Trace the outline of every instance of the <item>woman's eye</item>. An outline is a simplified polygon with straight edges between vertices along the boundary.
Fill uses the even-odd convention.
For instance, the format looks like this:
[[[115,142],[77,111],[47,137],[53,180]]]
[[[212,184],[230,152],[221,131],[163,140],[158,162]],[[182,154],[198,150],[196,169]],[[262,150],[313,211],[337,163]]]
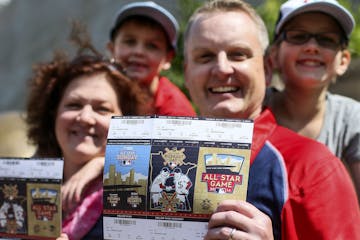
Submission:
[[[69,103],[65,105],[67,109],[73,109],[71,110],[80,109],[82,108],[82,105],[78,103]]]
[[[96,111],[102,113],[108,113],[113,111],[108,107],[102,106],[98,107],[97,106]]]

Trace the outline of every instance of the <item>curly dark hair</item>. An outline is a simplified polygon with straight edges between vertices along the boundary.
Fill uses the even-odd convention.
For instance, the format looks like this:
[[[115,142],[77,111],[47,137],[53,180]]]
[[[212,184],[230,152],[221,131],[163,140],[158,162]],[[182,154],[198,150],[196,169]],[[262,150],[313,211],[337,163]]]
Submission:
[[[55,135],[55,120],[58,107],[65,90],[71,81],[81,76],[102,73],[106,73],[106,77],[114,88],[118,98],[118,102],[124,115],[134,115],[143,114],[140,108],[146,100],[145,96],[142,91],[134,81],[130,81],[122,72],[120,66],[105,59],[99,56],[83,55],[79,55],[70,62],[64,54],[57,54],[51,62],[36,65],[34,69],[34,75],[30,80],[30,92],[27,103],[26,110],[27,110],[26,121],[28,125],[28,130],[27,134],[30,141],[38,147],[37,152],[37,156],[44,157],[61,157],[62,153]]]

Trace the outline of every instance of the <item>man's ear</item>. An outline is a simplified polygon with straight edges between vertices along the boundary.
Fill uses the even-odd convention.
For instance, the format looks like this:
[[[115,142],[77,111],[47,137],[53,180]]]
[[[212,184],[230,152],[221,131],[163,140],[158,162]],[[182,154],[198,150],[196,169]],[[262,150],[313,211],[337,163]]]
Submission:
[[[350,64],[351,60],[351,54],[349,50],[345,49],[341,51],[340,61],[337,67],[336,68],[336,74],[339,76],[343,75],[347,70]]]
[[[265,54],[264,59],[264,70],[265,74],[266,86],[270,86],[273,75],[273,63],[271,58],[269,54]]]

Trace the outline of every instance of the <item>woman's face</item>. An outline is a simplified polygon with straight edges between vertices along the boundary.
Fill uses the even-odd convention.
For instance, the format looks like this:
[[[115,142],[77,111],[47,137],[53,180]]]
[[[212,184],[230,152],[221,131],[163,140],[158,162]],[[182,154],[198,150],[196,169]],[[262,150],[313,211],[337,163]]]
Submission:
[[[108,130],[110,121],[112,115],[122,115],[118,100],[117,95],[114,89],[107,79],[105,73],[101,73],[88,76],[82,76],[75,79],[68,85],[60,102],[58,107],[55,124],[55,129],[56,137],[62,151],[65,161],[71,161],[76,165],[81,165],[95,157],[104,155]]]

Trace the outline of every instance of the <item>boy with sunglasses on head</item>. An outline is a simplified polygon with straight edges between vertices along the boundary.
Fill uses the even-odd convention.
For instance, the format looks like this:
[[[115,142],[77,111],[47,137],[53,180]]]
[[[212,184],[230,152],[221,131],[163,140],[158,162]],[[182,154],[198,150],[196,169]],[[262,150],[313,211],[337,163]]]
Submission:
[[[360,118],[360,104],[355,100],[328,92],[329,85],[336,81],[337,76],[341,76],[346,72],[351,60],[351,54],[347,48],[350,36],[355,24],[353,17],[350,12],[334,0],[290,0],[281,5],[279,18],[275,30],[275,41],[270,49],[268,63],[273,70],[277,71],[284,84],[284,89],[280,91],[273,88],[268,90],[265,105],[271,107],[279,124],[291,129],[302,135],[315,139],[327,145],[332,152],[346,164],[353,178],[358,195],[360,194],[360,126],[357,122]]]

